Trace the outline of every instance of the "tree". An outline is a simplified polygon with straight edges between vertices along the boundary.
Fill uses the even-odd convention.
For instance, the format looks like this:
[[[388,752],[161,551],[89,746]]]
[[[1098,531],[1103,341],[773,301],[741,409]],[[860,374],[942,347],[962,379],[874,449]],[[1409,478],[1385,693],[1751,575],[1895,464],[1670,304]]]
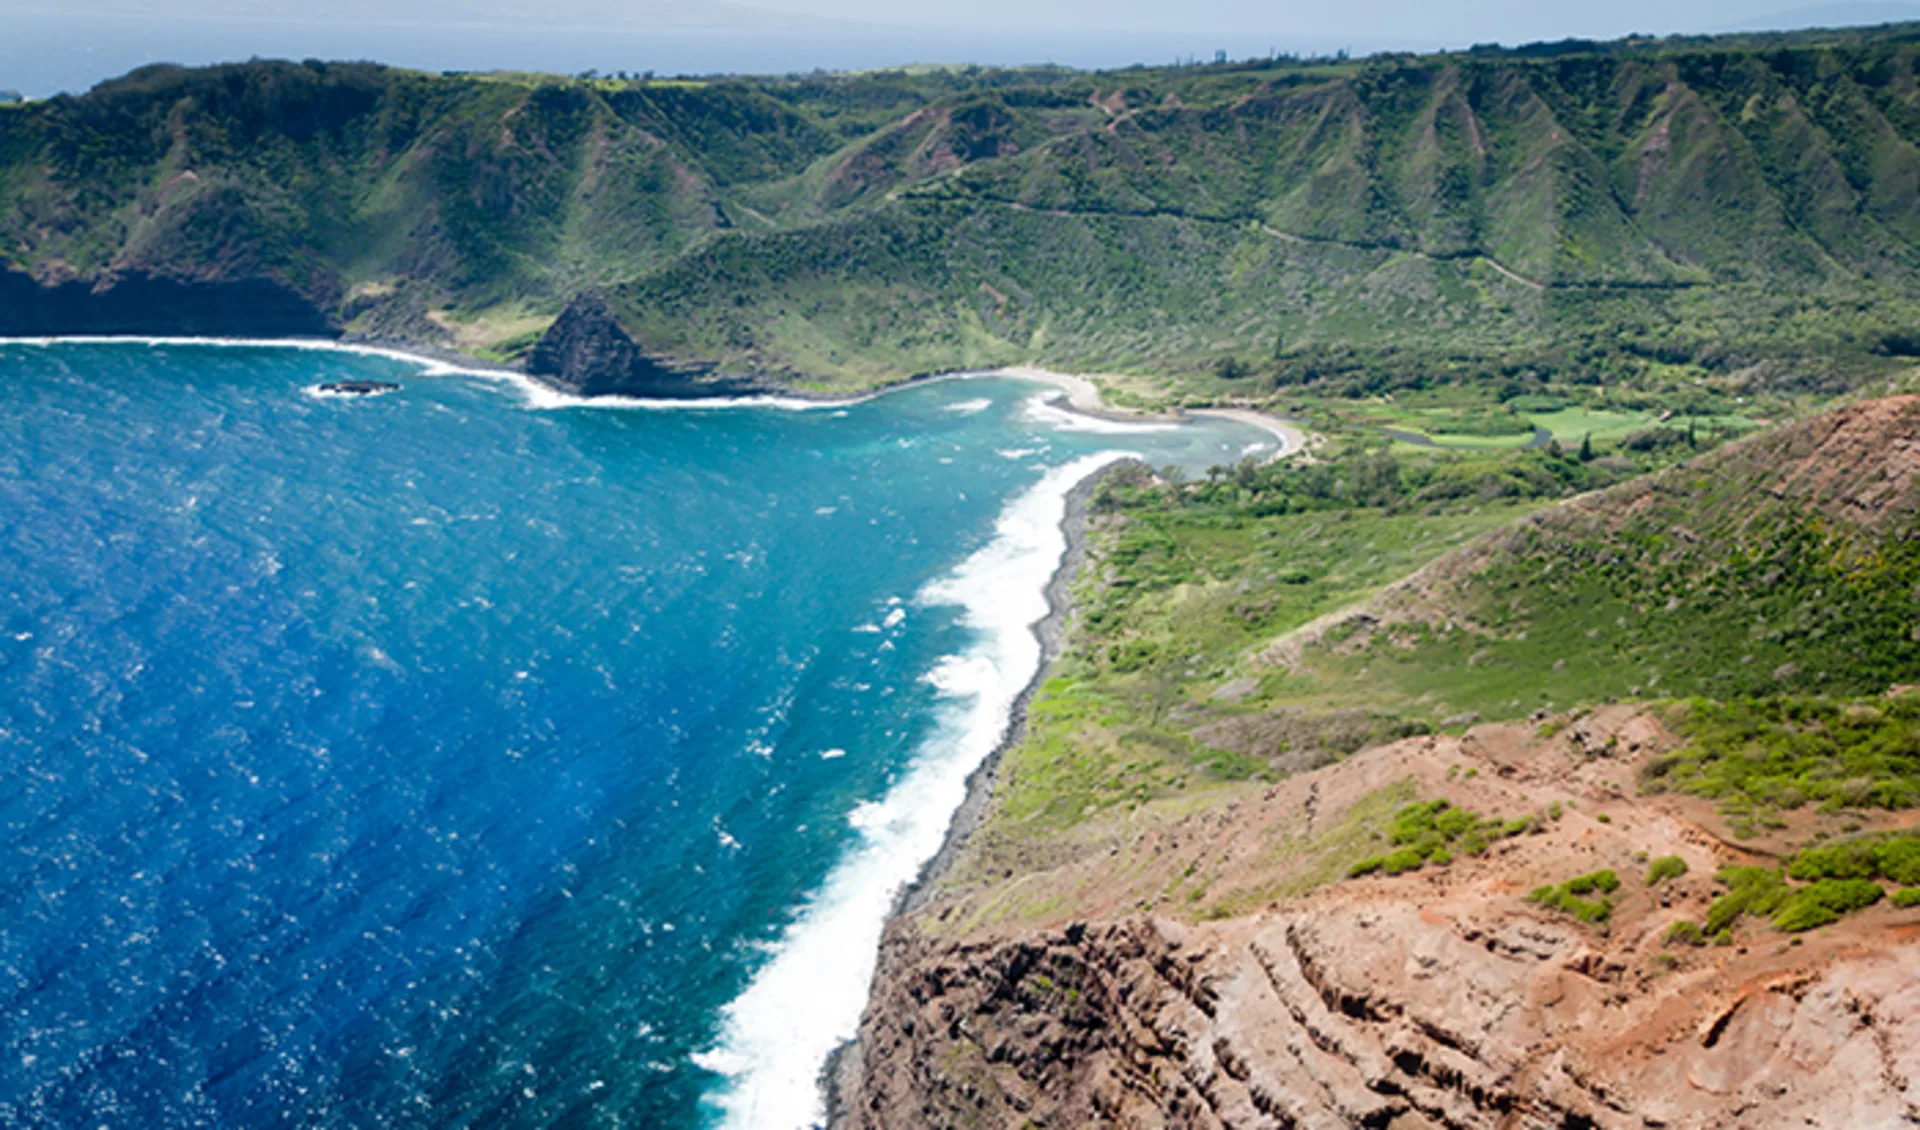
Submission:
[[[1583,437],[1582,443],[1579,452],[1579,459],[1583,462],[1590,462],[1594,457],[1591,441],[1591,434],[1587,433]]]

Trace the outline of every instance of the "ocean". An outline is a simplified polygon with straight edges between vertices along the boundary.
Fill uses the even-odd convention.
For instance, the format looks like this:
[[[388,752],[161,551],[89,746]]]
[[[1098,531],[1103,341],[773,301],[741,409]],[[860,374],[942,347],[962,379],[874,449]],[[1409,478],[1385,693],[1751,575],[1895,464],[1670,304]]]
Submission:
[[[921,383],[848,405],[593,403],[396,356],[309,347],[161,342],[0,342],[0,941],[0,1124],[12,1127],[803,1127],[821,1116],[815,1079],[827,1054],[854,1031],[891,899],[937,849],[971,771],[990,754],[1037,665],[1045,583],[1062,556],[1065,494],[1090,472],[1127,454],[1198,470],[1273,448],[1273,437],[1237,422],[1117,423],[1071,414],[1039,385],[993,377]],[[398,391],[359,399],[316,391],[336,379],[396,381]]]

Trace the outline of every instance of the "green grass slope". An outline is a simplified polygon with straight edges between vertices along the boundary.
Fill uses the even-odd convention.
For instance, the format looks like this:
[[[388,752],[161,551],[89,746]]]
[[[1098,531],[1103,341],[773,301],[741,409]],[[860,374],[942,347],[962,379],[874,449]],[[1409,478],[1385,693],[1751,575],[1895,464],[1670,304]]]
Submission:
[[[1868,696],[1920,677],[1920,464],[1920,397],[1898,396],[1854,405],[1687,460],[1665,471],[1543,512],[1471,552],[1441,561],[1349,617],[1268,649],[1268,691],[1289,701],[1395,703],[1434,718],[1467,712],[1494,719],[1614,699],[1702,696],[1720,700],[1783,693]]]

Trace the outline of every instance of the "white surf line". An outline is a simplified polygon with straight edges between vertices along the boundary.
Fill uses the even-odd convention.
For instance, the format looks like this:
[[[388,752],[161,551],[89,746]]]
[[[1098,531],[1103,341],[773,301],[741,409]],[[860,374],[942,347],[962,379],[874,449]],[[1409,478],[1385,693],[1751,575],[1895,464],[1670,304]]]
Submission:
[[[1073,410],[1069,401],[1057,392],[1042,392],[1028,398],[1022,408],[1030,420],[1057,430],[1116,435],[1161,433],[1176,430],[1184,425],[1177,421],[1130,421],[1086,414]]]
[[[462,365],[392,347],[315,338],[249,338],[131,335],[0,336],[0,346],[54,347],[64,344],[174,346],[248,349],[277,348],[377,357],[417,365],[423,377],[467,376],[509,385],[521,393],[528,407],[539,410],[586,407],[614,409],[691,411],[757,407],[799,411],[840,409],[906,389],[940,381],[1003,378],[1061,387],[1049,379],[1004,371],[972,370],[934,375],[880,388],[861,395],[832,399],[817,399],[766,394],[731,397],[645,398],[620,395],[584,396],[563,392],[518,371],[506,368]],[[1063,412],[1077,420],[1098,418]]]
[[[819,1075],[831,1052],[855,1036],[876,963],[881,934],[896,896],[938,851],[967,793],[967,779],[1006,738],[1016,700],[1040,670],[1043,653],[1035,628],[1050,611],[1046,588],[1068,549],[1063,524],[1069,494],[1083,479],[1129,454],[1111,450],[1083,457],[1051,471],[1002,509],[992,542],[916,595],[918,604],[958,606],[977,639],[969,651],[944,658],[929,676],[941,699],[936,729],[915,755],[908,771],[881,800],[860,805],[849,817],[858,837],[819,891],[807,900],[744,992],[723,1009],[718,1045],[694,1062],[727,1078],[706,1102],[720,1114],[723,1130],[804,1130],[825,1120]]]
[[[417,365],[424,369],[423,376],[464,375],[495,379],[525,378],[512,370],[464,366],[395,348],[314,338],[250,338],[126,335],[54,335],[30,337],[0,337],[0,346],[56,347],[62,345],[142,345],[154,347],[202,347],[248,349],[288,349],[372,356]]]
[[[1244,408],[1218,408],[1204,409],[1197,408],[1188,410],[1190,415],[1232,420],[1266,431],[1280,441],[1280,449],[1268,458],[1269,462],[1305,451],[1307,444],[1306,433],[1301,429],[1266,413]]]

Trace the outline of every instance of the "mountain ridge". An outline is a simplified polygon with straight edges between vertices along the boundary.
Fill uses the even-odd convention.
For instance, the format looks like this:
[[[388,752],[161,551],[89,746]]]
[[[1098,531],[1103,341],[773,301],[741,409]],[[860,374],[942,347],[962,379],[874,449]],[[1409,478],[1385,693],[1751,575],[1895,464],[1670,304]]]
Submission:
[[[1203,370],[1223,354],[1278,362],[1335,344],[1376,358],[1417,350],[1486,371],[1517,349],[1569,354],[1604,336],[1671,350],[1696,371],[1778,357],[1840,371],[1866,365],[1920,321],[1908,284],[1920,268],[1920,25],[1859,31],[1564,44],[1353,60],[1286,60],[1090,73],[1053,69],[932,68],[789,78],[690,80],[422,74],[360,64],[258,62],[192,70],[151,66],[82,95],[0,108],[0,255],[11,273],[109,291],[123,274],[205,283],[263,279],[301,294],[332,332],[428,345],[468,344],[489,361],[519,362],[571,301],[608,318],[648,357],[648,373],[845,392],[922,373],[1017,361],[1178,375]]]

